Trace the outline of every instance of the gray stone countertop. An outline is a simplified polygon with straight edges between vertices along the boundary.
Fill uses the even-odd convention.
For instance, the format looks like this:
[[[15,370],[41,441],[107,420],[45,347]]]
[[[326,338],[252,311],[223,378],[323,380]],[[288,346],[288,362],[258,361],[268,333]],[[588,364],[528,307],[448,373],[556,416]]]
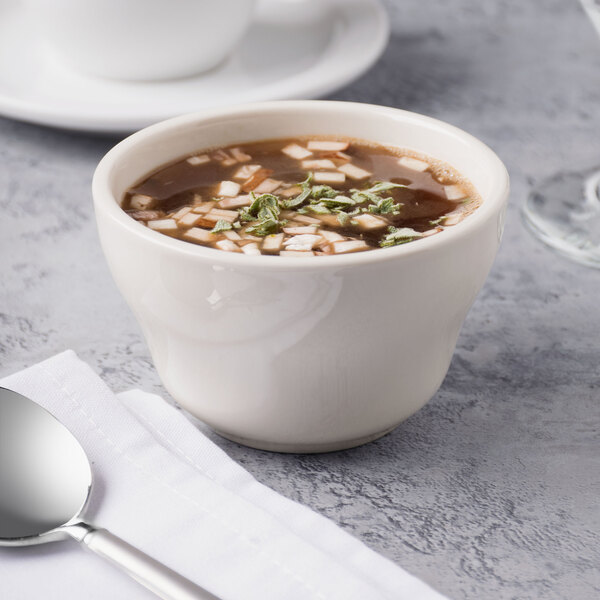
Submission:
[[[553,173],[600,165],[600,41],[576,0],[453,0],[387,2],[394,25],[390,44],[380,62],[369,73],[332,97],[404,108],[446,120],[477,135],[499,153],[512,175],[512,192],[505,237],[489,279],[467,318],[447,377],[432,402],[386,437],[353,451],[307,456],[271,454],[242,447],[202,429],[221,447],[269,487],[320,512],[369,545],[455,600],[512,599],[590,600],[600,596],[599,508],[600,271],[580,267],[553,254],[530,236],[520,224],[519,209],[532,185]],[[117,140],[0,120],[0,375],[9,374],[70,347],[91,364],[116,392],[134,386],[164,394],[137,325],[112,282],[99,247],[90,200],[90,181],[96,163]]]

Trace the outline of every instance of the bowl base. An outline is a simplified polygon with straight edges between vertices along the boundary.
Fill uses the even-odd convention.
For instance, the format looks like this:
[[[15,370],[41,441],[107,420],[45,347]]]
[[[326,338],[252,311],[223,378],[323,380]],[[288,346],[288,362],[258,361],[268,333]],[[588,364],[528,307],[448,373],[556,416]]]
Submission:
[[[345,450],[359,446],[375,440],[384,436],[397,427],[398,424],[379,432],[362,437],[332,442],[312,443],[287,443],[271,442],[251,439],[227,433],[217,429],[212,428],[217,434],[226,439],[251,448],[273,452],[286,453],[303,454],[324,453]]]

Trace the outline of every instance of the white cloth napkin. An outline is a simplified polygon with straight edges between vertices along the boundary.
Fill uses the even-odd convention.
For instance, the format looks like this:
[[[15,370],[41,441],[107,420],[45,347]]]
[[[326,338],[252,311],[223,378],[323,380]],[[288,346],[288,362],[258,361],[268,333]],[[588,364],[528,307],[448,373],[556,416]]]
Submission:
[[[383,599],[442,600],[442,596],[414,577],[371,550],[325,518],[263,486],[195,428],[180,412],[156,396],[137,390],[114,395],[89,367],[70,350],[35,366],[0,381],[2,385],[32,398],[62,421],[81,442],[93,467],[94,483],[91,502],[85,514],[91,523],[109,530],[225,600],[378,600]],[[134,600],[156,597],[97,556],[70,541],[34,547],[0,548],[0,597],[13,600],[39,599]]]

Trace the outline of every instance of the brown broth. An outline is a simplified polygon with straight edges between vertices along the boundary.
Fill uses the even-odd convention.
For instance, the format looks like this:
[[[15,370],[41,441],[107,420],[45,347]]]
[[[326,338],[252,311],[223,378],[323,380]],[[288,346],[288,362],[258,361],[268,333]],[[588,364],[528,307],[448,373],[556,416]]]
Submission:
[[[401,204],[398,214],[373,214],[386,225],[370,229],[358,226],[351,216],[344,225],[335,218],[313,213],[310,207],[305,209],[305,216],[325,221],[319,224],[317,232],[328,231],[337,233],[348,240],[362,240],[367,246],[356,249],[365,250],[379,248],[390,227],[411,229],[420,234],[432,235],[443,231],[445,219],[449,224],[461,220],[479,205],[480,199],[473,186],[447,165],[435,160],[396,149],[353,139],[334,138],[350,144],[341,154],[331,151],[316,151],[304,160],[332,160],[336,169],[327,168],[326,172],[335,171],[346,162],[369,172],[369,176],[359,180],[352,179],[346,175],[344,182],[327,184],[343,196],[352,197],[352,190],[366,190],[379,181],[407,185],[379,193],[380,198],[393,198],[395,204]],[[308,170],[302,167],[302,160],[283,154],[282,149],[295,143],[305,149],[310,140],[332,140],[332,138],[318,137],[261,141],[197,153],[210,156],[210,161],[203,164],[191,165],[187,157],[159,169],[128,190],[122,205],[123,209],[143,223],[172,218],[173,214],[183,207],[197,205],[200,197],[205,202],[214,199],[224,201],[217,195],[221,181],[245,183],[234,175],[243,165],[258,165],[271,171],[269,178],[284,182],[274,193],[283,204],[286,200],[278,195],[292,184],[298,184],[306,179]],[[186,238],[188,227],[178,223],[177,229],[160,230],[165,234],[187,241],[217,248],[219,240],[236,237],[232,233],[226,236],[224,232],[213,235],[210,241],[202,242]],[[254,243],[261,249],[262,242],[250,238],[263,237],[244,233],[250,224],[236,219],[241,226],[233,230],[243,239],[234,241],[238,252],[248,243]],[[425,171],[414,170],[398,162],[401,157],[412,157],[429,164]],[[138,210],[131,204],[135,195],[150,196],[150,213]],[[316,242],[312,250],[319,254],[335,254],[333,245]],[[464,192],[464,197],[456,199],[448,198],[444,186],[455,186]],[[235,160],[230,148],[236,148],[252,158],[227,164]],[[365,201],[350,208],[369,214],[371,201]],[[202,220],[198,228],[210,231],[213,223]],[[295,210],[286,220],[293,222],[298,215]],[[288,241],[294,234],[286,234],[283,241]],[[224,165],[217,157],[227,157]],[[245,196],[247,192],[240,189],[239,196]],[[324,169],[310,169],[313,174]],[[417,236],[409,241],[419,241]]]

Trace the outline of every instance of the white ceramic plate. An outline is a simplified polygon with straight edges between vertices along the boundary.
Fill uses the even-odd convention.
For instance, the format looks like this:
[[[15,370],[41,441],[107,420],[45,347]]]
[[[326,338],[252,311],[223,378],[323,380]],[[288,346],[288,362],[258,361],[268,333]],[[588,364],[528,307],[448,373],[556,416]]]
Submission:
[[[262,0],[254,23],[236,52],[223,64],[209,73],[186,79],[157,82],[121,82],[88,77],[71,71],[53,59],[52,54],[32,37],[25,13],[18,3],[2,4],[0,0],[0,114],[17,119],[53,126],[90,131],[127,133],[178,114],[196,111],[205,107],[265,100],[317,98],[340,88],[364,73],[378,58],[385,47],[389,32],[388,16],[378,0]]]

